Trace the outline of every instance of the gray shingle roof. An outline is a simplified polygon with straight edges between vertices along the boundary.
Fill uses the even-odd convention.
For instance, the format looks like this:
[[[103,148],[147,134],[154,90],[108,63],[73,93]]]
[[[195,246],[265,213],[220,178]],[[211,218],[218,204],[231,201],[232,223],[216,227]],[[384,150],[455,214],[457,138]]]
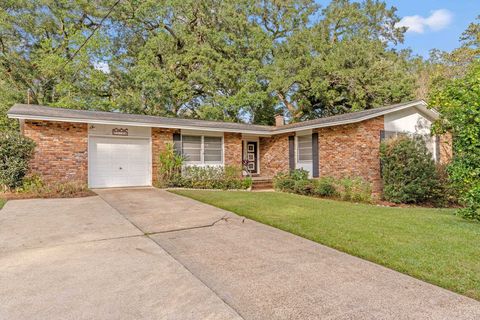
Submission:
[[[178,118],[163,117],[123,113],[68,109],[42,106],[38,105],[15,104],[8,112],[8,116],[12,118],[35,119],[49,119],[59,121],[94,122],[109,122],[136,125],[134,124],[150,125],[158,127],[202,129],[206,130],[210,129],[223,130],[231,132],[254,133],[272,134],[300,130],[303,128],[321,127],[332,126],[347,123],[352,123],[365,120],[404,108],[416,106],[425,106],[425,102],[419,100],[399,104],[356,112],[284,125],[279,127],[228,122],[202,120]]]

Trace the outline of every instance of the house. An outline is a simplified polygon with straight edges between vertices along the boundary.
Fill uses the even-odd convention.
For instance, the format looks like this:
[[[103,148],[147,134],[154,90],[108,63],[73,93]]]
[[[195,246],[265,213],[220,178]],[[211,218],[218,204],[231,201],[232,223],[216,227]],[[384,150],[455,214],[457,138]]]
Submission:
[[[374,194],[381,191],[379,148],[382,137],[398,132],[426,135],[430,149],[435,160],[442,163],[447,162],[451,156],[451,135],[430,137],[431,123],[439,117],[435,111],[427,108],[424,100],[405,103],[297,123],[285,124],[282,116],[276,116],[276,126],[270,126],[116,113],[55,108],[35,105],[16,104],[8,112],[8,116],[19,120],[22,133],[35,141],[37,145],[31,165],[31,171],[40,174],[47,181],[77,180],[87,183],[92,188],[138,186],[149,186],[155,181],[158,155],[165,147],[167,142],[173,143],[187,159],[186,164],[203,166],[208,165],[247,167],[251,174],[264,178],[271,178],[279,172],[300,167],[307,170],[311,177],[327,176],[342,177],[361,177],[372,183]]]

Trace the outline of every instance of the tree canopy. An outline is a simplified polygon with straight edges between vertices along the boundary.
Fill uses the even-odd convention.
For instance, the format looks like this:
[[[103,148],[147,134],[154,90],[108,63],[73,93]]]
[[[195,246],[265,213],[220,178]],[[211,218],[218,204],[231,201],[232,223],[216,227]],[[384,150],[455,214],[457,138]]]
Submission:
[[[5,120],[5,112],[14,102],[28,102],[56,106],[170,116],[176,116],[267,124],[272,124],[275,112],[283,112],[293,121],[370,108],[411,99],[414,94],[415,74],[409,52],[395,50],[395,45],[403,40],[404,28],[395,27],[399,20],[394,7],[388,7],[383,1],[371,0],[360,1],[335,0],[322,9],[312,0],[208,0],[204,1],[182,0],[125,0],[121,1],[105,0],[92,1],[6,0],[1,3],[0,20],[0,101],[2,128],[9,128],[15,125]]]

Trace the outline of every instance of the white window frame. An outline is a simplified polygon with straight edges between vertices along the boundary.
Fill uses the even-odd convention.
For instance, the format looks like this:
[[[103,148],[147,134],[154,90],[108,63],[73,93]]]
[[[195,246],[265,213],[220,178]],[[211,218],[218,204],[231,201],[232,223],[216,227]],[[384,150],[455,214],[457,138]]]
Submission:
[[[183,137],[186,136],[200,136],[201,140],[200,156],[200,161],[193,161],[185,160],[185,165],[211,166],[222,165],[224,164],[224,137],[222,136],[212,134],[212,135],[207,134],[185,133],[181,135],[181,151],[183,155]],[[219,161],[209,161],[207,164],[205,161],[205,142],[204,144],[205,137],[220,138],[221,140],[221,160]]]

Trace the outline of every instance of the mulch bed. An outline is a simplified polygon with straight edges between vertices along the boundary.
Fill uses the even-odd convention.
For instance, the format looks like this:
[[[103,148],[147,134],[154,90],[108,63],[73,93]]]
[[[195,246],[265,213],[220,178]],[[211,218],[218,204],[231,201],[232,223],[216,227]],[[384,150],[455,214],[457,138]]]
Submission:
[[[93,191],[89,190],[82,190],[77,192],[69,193],[33,193],[11,192],[0,192],[0,198],[7,200],[33,199],[36,198],[76,198],[93,196],[97,195]]]

